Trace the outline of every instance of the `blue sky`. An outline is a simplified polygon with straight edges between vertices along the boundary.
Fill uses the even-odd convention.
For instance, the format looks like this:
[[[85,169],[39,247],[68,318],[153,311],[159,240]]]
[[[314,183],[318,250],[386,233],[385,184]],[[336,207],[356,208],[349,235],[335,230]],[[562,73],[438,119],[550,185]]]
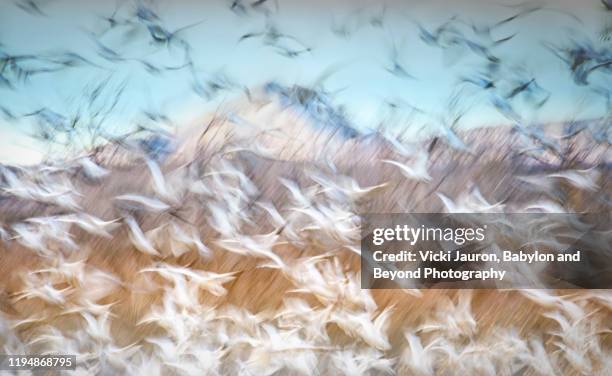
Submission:
[[[381,120],[381,102],[385,99],[400,98],[434,115],[414,120],[425,123],[443,115],[449,95],[457,88],[457,77],[475,72],[478,60],[468,54],[454,56],[452,65],[446,62],[442,51],[420,41],[414,20],[431,29],[455,15],[475,23],[492,22],[514,14],[515,10],[490,1],[389,1],[383,28],[362,26],[348,40],[331,33],[331,23],[346,20],[357,9],[364,9],[363,14],[375,14],[382,9],[382,2],[346,1],[280,1],[279,11],[272,16],[280,30],[296,37],[312,48],[312,52],[290,60],[254,39],[237,43],[238,38],[245,33],[263,29],[264,17],[258,12],[239,17],[228,9],[228,1],[210,1],[159,1],[155,7],[164,26],[171,30],[201,20],[205,22],[185,33],[184,37],[193,47],[193,58],[202,76],[222,71],[244,86],[255,87],[273,79],[286,84],[309,84],[330,65],[340,68],[326,83],[326,89],[336,91],[334,103],[345,106],[354,124],[361,129],[371,127]],[[41,7],[48,17],[29,15],[9,1],[0,3],[0,42],[3,50],[12,53],[44,53],[67,49],[83,55],[108,69],[85,67],[37,76],[11,90],[0,88],[0,104],[17,114],[24,114],[45,107],[62,114],[72,113],[82,104],[84,89],[104,80],[110,80],[112,86],[127,82],[126,91],[108,122],[109,130],[119,133],[141,118],[142,109],[162,109],[179,123],[213,109],[221,101],[230,100],[240,95],[239,91],[224,92],[213,100],[208,101],[194,94],[190,88],[191,78],[187,71],[169,72],[159,77],[149,74],[136,62],[110,64],[96,56],[94,43],[81,29],[102,30],[104,24],[98,16],[112,14],[114,2],[52,0]],[[530,120],[546,122],[601,116],[604,109],[603,102],[594,100],[586,88],[575,85],[563,64],[541,45],[542,41],[562,42],[578,31],[594,38],[611,16],[602,11],[598,0],[578,2],[565,0],[547,3],[548,10],[534,13],[496,30],[496,38],[519,32],[517,36],[498,50],[503,61],[520,67],[538,79],[539,84],[552,93],[550,100],[536,113],[521,109]],[[46,150],[28,136],[32,129],[32,118],[10,121],[0,118],[0,162],[29,163],[40,159]],[[174,65],[182,61],[180,51],[171,52],[150,45],[144,28],[133,41],[125,42],[122,31],[108,33],[102,41],[129,57],[147,56],[148,60]],[[484,99],[476,94],[467,101],[475,105],[463,120],[463,126],[495,125],[506,121]],[[407,68],[416,80],[398,79],[385,70],[391,43],[396,43]],[[128,3],[120,9],[119,15],[130,16],[133,12],[133,4]],[[580,18],[581,24],[557,10],[568,12]]]

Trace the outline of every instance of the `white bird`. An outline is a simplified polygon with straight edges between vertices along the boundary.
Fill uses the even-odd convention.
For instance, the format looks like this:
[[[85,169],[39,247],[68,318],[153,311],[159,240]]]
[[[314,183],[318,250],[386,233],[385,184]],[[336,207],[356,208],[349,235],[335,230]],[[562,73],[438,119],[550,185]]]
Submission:
[[[169,362],[173,363],[177,363],[180,361],[180,357],[188,350],[189,343],[185,343],[179,344],[169,338],[165,337],[149,337],[144,340],[156,346],[156,355],[161,359],[163,363]]]
[[[81,317],[85,320],[86,324],[85,330],[88,335],[96,341],[100,341],[104,343],[111,343],[113,340],[110,330],[110,322],[109,318],[111,314],[109,311],[104,312],[96,317],[90,313],[85,311],[80,313]]]
[[[125,374],[143,376],[163,376],[162,370],[166,370],[162,363],[162,360],[155,353],[155,356],[148,356],[142,355],[142,351],[138,357],[134,357],[138,360],[133,360],[129,362],[128,368],[125,370]],[[86,373],[82,376],[89,375],[89,373]]]
[[[228,145],[229,147],[223,149],[223,154],[239,153],[244,151],[252,153],[262,158],[270,159],[274,159],[276,156],[275,152],[273,149],[265,147],[259,142],[254,142],[248,146],[232,145]]]
[[[445,139],[448,144],[453,148],[457,150],[467,152],[465,153],[474,154],[471,150],[452,128],[447,126],[442,126],[441,129],[443,134],[442,135]]]
[[[11,238],[10,237],[7,231],[0,225],[0,240],[3,241],[7,241]]]
[[[272,247],[277,243],[278,236],[274,231],[273,233],[262,235],[258,235],[251,237],[243,235],[237,235],[233,238],[228,238],[220,239],[216,241],[218,245],[231,252],[242,255],[247,255],[259,258],[263,258],[271,260],[275,266],[282,269],[286,269],[286,263],[276,254],[272,251]]]
[[[392,308],[387,307],[374,320],[370,312],[359,312],[343,310],[339,310],[332,312],[330,320],[335,323],[348,335],[355,338],[359,338],[369,345],[380,350],[389,350],[391,346],[386,333],[389,323]]]
[[[59,348],[65,346],[67,339],[64,333],[55,327],[48,325],[44,327],[44,331],[28,342],[28,346],[30,346],[42,343],[52,347]],[[23,325],[22,323],[18,326]]]
[[[503,210],[504,206],[501,201],[493,204],[487,201],[480,192],[479,188],[475,186],[467,196],[466,198],[469,202],[473,203],[478,211],[486,212],[490,212],[494,210]]]
[[[410,179],[414,179],[420,181],[428,182],[432,180],[432,178],[429,174],[427,169],[427,165],[429,156],[426,152],[421,152],[417,154],[417,158],[412,165],[408,165],[397,161],[385,159],[380,161],[398,167],[404,176]]]
[[[55,288],[51,283],[47,282],[40,284],[34,284],[27,278],[26,283],[27,287],[15,295],[15,302],[23,299],[38,298],[48,303],[55,305],[63,305],[66,301],[65,293],[73,288],[71,286],[60,289]]]
[[[281,228],[286,225],[286,221],[284,217],[279,213],[274,204],[267,202],[259,202],[259,201],[255,204],[260,207],[266,211],[270,217],[271,223],[276,229]]]
[[[110,171],[100,166],[94,162],[88,156],[77,159],[77,162],[83,169],[84,174],[88,177],[92,179],[100,179],[108,175]]]
[[[28,248],[44,253],[48,253],[50,251],[47,247],[44,234],[39,231],[36,231],[32,226],[22,223],[18,223],[11,226],[12,230],[17,234],[10,239],[16,239],[19,243]]]
[[[133,357],[141,352],[142,346],[133,343],[123,347],[118,347],[111,343],[104,345],[99,351],[99,361],[101,362],[110,364],[114,369],[127,370],[131,369]]]
[[[70,233],[70,226],[58,221],[53,217],[35,217],[26,219],[27,224],[17,224],[13,225],[13,230],[18,234],[11,239],[17,239],[22,244],[45,254],[50,250],[47,247],[48,243],[52,241],[60,244],[68,249],[73,250],[78,248],[76,243],[74,242]]]
[[[448,213],[472,213],[495,212],[503,211],[505,205],[500,202],[494,203],[490,203],[485,199],[477,188],[475,188],[470,192],[459,197],[456,202],[443,194],[438,192],[437,195],[443,203]]]
[[[380,190],[388,186],[388,183],[384,183],[368,187],[360,187],[356,180],[348,176],[338,175],[335,176],[335,181],[320,174],[311,174],[310,176],[312,179],[323,187],[323,192],[327,194],[332,198],[342,201],[347,197],[351,202],[356,201]]]
[[[83,295],[79,295],[78,300],[83,301],[83,299],[90,300],[95,302],[108,297],[115,293],[119,287],[127,287],[125,283],[117,276],[110,272],[99,269],[89,265],[82,281],[80,284],[80,291],[87,293]]]
[[[227,292],[223,286],[223,284],[230,282],[235,279],[236,272],[226,273],[222,274],[197,270],[161,263],[154,267],[141,269],[139,273],[148,272],[154,272],[158,273],[163,277],[171,281],[174,281],[177,275],[188,277],[191,282],[217,296],[223,296]]]
[[[78,302],[73,303],[71,302],[67,304],[65,309],[61,313],[61,315],[68,315],[78,313],[87,312],[93,315],[99,316],[105,314],[109,312],[111,307],[117,304],[117,302],[106,304],[97,304],[86,298],[80,298]],[[117,316],[114,314],[110,313],[111,318]]]
[[[143,196],[135,194],[126,194],[124,195],[116,196],[115,200],[125,201],[132,202],[136,203],[144,207],[149,210],[156,212],[166,211],[171,207],[169,205],[157,199]]]
[[[129,230],[129,235],[132,242],[136,249],[143,253],[155,256],[160,256],[159,252],[156,250],[146,237],[136,221],[132,216],[128,216],[125,218],[125,222],[128,226]]]
[[[558,296],[544,290],[534,289],[522,289],[518,291],[525,297],[532,301],[539,306],[563,312],[576,321],[585,315],[584,310],[577,304],[564,298],[564,296]]]
[[[407,145],[401,142],[396,136],[385,131],[379,133],[383,138],[391,144],[398,153],[404,157],[407,157],[415,153],[417,151],[413,145]]]
[[[567,170],[554,173],[546,175],[549,178],[559,178],[567,180],[571,184],[577,188],[586,190],[591,191],[597,191],[598,187],[597,181],[601,175],[599,171],[594,167],[589,169],[583,170]]]
[[[236,231],[239,225],[236,220],[235,216],[230,216],[224,208],[220,205],[214,202],[208,202],[207,206],[210,212],[210,216],[208,218],[209,223],[211,227],[225,237],[232,237]]]
[[[441,193],[436,193],[436,194],[440,199],[443,203],[448,213],[460,213],[465,212],[466,208],[461,207],[454,202],[453,200]]]
[[[301,228],[300,231],[314,231],[317,242],[325,243],[325,239],[320,236],[321,231],[329,236],[338,243],[343,244],[353,244],[358,240],[359,224],[355,217],[354,213],[346,211],[335,205],[326,206],[322,205],[317,205],[316,207],[304,208],[297,208],[293,211],[301,213],[309,217],[313,220],[314,224],[310,224]]]
[[[154,323],[172,334],[173,339],[183,342],[188,339],[191,334],[187,331],[185,319],[189,319],[189,312],[182,308],[193,307],[197,307],[199,304],[198,299],[199,291],[192,286],[188,287],[185,276],[176,275],[174,279],[175,285],[173,289],[165,289],[163,296],[162,306],[155,306],[138,321],[136,325],[141,325]],[[175,292],[180,295],[175,296]]]
[[[109,238],[113,236],[108,231],[113,229],[119,226],[119,218],[108,221],[106,221],[89,214],[81,212],[81,213],[58,216],[57,219],[60,222],[70,223],[78,226],[89,233]]]
[[[209,172],[204,175],[205,177],[226,176],[230,176],[238,179],[240,189],[248,196],[252,196],[258,193],[258,189],[257,188],[249,177],[245,175],[245,173],[237,168],[237,167],[226,160],[221,159],[219,163],[220,165],[217,170]]]
[[[375,374],[384,374],[393,375],[396,373],[393,368],[394,360],[385,358],[384,353],[371,347],[349,348],[342,350],[334,351],[331,356],[332,364],[337,371],[332,374],[340,374],[350,376],[365,376]]]
[[[170,189],[158,164],[154,161],[150,159],[147,159],[146,162],[148,168],[151,174],[153,180],[154,188],[155,192],[162,198],[171,201],[177,201],[176,195],[172,193]]]
[[[449,297],[442,297],[443,299],[438,305],[435,314],[437,322],[432,322],[424,324],[419,327],[419,331],[426,332],[440,332],[444,333],[450,338],[454,339],[472,336],[476,331],[477,323],[471,311],[471,302],[472,292],[468,290],[461,290],[458,294],[458,300],[456,304]]]
[[[85,260],[79,260],[71,262],[64,260],[62,256],[58,260],[57,264],[52,267],[40,269],[30,272],[32,274],[48,274],[61,277],[58,282],[74,281],[79,283],[83,280],[85,271]]]
[[[281,183],[288,189],[292,197],[295,204],[299,207],[306,208],[311,206],[311,199],[308,194],[305,194],[295,182],[288,180],[284,178],[280,178]]]
[[[197,233],[196,229],[192,228],[189,233],[184,230],[175,223],[171,221],[170,225],[171,247],[174,253],[176,254],[180,253],[180,250],[176,248],[184,245],[188,247],[192,246],[195,247],[198,252],[201,256],[206,258],[210,256],[211,252],[209,248],[201,241],[200,237]]]
[[[434,370],[433,365],[435,361],[435,357],[430,345],[423,347],[421,340],[417,335],[407,330],[404,334],[407,342],[408,342],[408,346],[403,353],[400,360],[401,364],[417,375],[427,376],[434,374]]]
[[[593,367],[590,359],[586,349],[580,348],[576,348],[568,345],[562,342],[557,341],[553,343],[562,351],[565,358],[571,365],[573,368],[582,374],[586,375],[593,374]]]
[[[7,185],[1,188],[1,189],[8,193],[21,198],[39,201],[56,205],[72,210],[77,210],[81,208],[74,199],[73,195],[80,195],[68,180],[61,181],[57,180],[51,181],[47,178],[43,176],[38,183],[31,182],[19,179],[16,174],[6,168],[2,167],[1,170]]]
[[[331,312],[335,307],[329,306],[323,309],[313,309],[305,300],[297,298],[285,298],[283,301],[283,307],[274,315],[274,319],[278,321],[279,327],[286,328],[301,328],[304,332],[307,338],[323,342],[329,342],[329,337],[325,328]]]
[[[558,374],[555,371],[557,368],[551,360],[549,355],[546,350],[541,340],[536,339],[532,339],[529,341],[531,352],[529,356],[529,362],[530,366],[534,368],[539,374],[547,376],[554,376]]]
[[[552,213],[567,213],[568,211],[562,206],[556,202],[549,200],[542,200],[528,205],[523,208],[524,212],[529,212]]]

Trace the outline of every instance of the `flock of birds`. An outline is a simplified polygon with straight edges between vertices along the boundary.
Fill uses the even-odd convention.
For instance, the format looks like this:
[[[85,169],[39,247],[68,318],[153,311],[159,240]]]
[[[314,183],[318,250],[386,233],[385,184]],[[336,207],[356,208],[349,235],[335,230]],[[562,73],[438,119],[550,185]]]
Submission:
[[[290,179],[291,170],[278,174],[261,169],[250,171],[244,158],[269,160],[248,145],[229,139],[217,150],[163,166],[143,152],[126,173],[136,181],[120,182],[122,169],[96,160],[96,156],[84,156],[57,164],[2,168],[3,216],[14,218],[2,227],[3,261],[15,269],[5,279],[2,344],[4,353],[76,353],[79,373],[176,374],[440,374],[514,374],[526,369],[542,375],[556,375],[561,366],[586,374],[604,374],[610,366],[604,338],[609,334],[611,298],[607,290],[588,290],[560,296],[545,290],[522,290],[518,293],[544,311],[541,316],[558,326],[543,335],[551,339],[554,352],[541,336],[522,337],[516,327],[492,327],[492,334],[481,333],[471,307],[472,291],[460,290],[453,299],[445,295],[436,296],[435,305],[423,309],[420,324],[400,325],[405,338],[397,340],[390,329],[393,314],[417,308],[428,291],[415,289],[397,290],[391,304],[382,307],[370,291],[361,289],[358,271],[348,266],[359,257],[359,209],[363,203],[388,194],[387,189],[409,183],[430,185],[439,181],[422,161],[418,168],[380,160],[401,169],[403,176],[391,171],[380,184],[364,186],[341,163],[311,163],[308,169],[294,171],[311,183]],[[566,185],[595,196],[605,195],[605,170],[596,167],[520,177],[525,185],[549,198],[523,203],[522,210],[543,213],[567,213],[569,209],[555,202],[554,189]],[[516,197],[492,204],[476,187],[453,198],[436,192],[446,213],[486,213],[515,212]],[[280,298],[280,304],[267,305],[266,289]],[[604,250],[610,242],[610,229],[601,233]],[[245,303],[263,304],[265,309],[249,310]],[[533,223],[525,223],[524,231],[533,231]],[[543,241],[544,229],[532,239]],[[342,345],[338,336],[351,339]],[[272,199],[264,196],[273,188]]]
[[[575,37],[558,44],[543,44],[566,65],[574,82],[606,100],[607,112],[601,119],[567,123],[554,132],[548,126],[530,123],[517,108],[520,100],[536,112],[554,95],[525,70],[515,69],[499,52],[516,34],[496,37],[498,28],[538,12],[556,11],[543,4],[519,4],[513,15],[492,24],[477,24],[455,17],[432,29],[417,22],[415,28],[422,42],[451,56],[469,54],[480,62],[474,74],[460,77],[444,115],[426,114],[440,123],[440,131],[422,143],[408,142],[384,127],[368,133],[354,129],[345,111],[332,104],[334,93],[324,89],[324,81],[338,69],[332,66],[309,87],[269,82],[260,90],[244,87],[220,71],[203,80],[184,32],[202,23],[169,29],[151,1],[120,2],[99,31],[84,30],[95,46],[96,59],[69,50],[35,54],[12,54],[0,43],[0,86],[11,91],[38,75],[87,66],[105,73],[99,83],[87,88],[83,106],[75,115],[61,114],[46,107],[19,115],[0,102],[0,110],[7,121],[33,117],[38,125],[36,136],[48,143],[70,147],[87,135],[91,140],[89,151],[32,166],[0,166],[0,346],[4,354],[76,354],[78,374],[134,374],[355,375],[388,374],[422,375],[609,374],[612,299],[609,290],[578,290],[450,291],[409,288],[393,290],[360,289],[360,213],[406,211],[465,213],[563,213],[575,218],[572,227],[585,231],[575,212],[610,212],[610,88],[601,84],[612,71],[612,49],[601,41]],[[161,110],[143,110],[143,120],[132,130],[116,136],[105,129],[129,82],[113,83],[111,65],[135,63],[154,76],[185,70],[192,76],[192,90],[208,101],[227,90],[243,90],[249,100],[245,108],[220,109],[206,126],[178,138],[158,124],[173,123]],[[226,6],[239,17],[264,16],[265,28],[240,35],[237,44],[258,42],[281,55],[295,60],[317,48],[279,30],[274,18],[281,5],[271,0],[231,0]],[[510,121],[512,132],[496,128],[509,150],[492,146],[490,134],[479,138],[484,150],[456,128],[465,113],[464,99],[475,95],[484,98]],[[143,35],[148,45],[181,54],[181,61],[173,65],[158,64],[144,57],[130,57],[106,44],[104,36],[117,31],[128,40]],[[333,22],[332,32],[340,38],[349,38],[361,27],[383,28],[389,9],[382,7],[357,11]],[[404,81],[415,79],[393,43],[384,70]],[[16,6],[35,17],[45,17],[54,0],[17,0]],[[605,220],[592,233],[601,248],[609,250],[612,234]],[[248,117],[272,107],[279,128]],[[389,109],[425,112],[404,102],[388,102]],[[311,152],[301,159],[288,145],[297,141]],[[517,224],[537,241],[533,223]],[[575,234],[545,238],[555,246]],[[289,119],[306,122],[306,130],[298,132]],[[194,153],[186,152],[183,145],[197,141]],[[609,255],[603,253],[602,265],[610,265]],[[582,21],[564,13],[572,23]],[[494,165],[483,162],[492,154]]]

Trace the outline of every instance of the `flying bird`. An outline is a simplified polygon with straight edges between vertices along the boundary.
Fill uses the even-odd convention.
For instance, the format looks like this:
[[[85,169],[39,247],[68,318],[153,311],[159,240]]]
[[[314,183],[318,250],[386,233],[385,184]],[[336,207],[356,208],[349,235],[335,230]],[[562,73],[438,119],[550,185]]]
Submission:
[[[417,153],[416,160],[410,165],[392,160],[385,159],[381,160],[381,162],[392,165],[398,168],[405,177],[419,181],[428,182],[432,180],[432,178],[429,174],[427,169],[427,165],[429,157],[428,153],[424,152]]]
[[[160,256],[159,252],[157,251],[149,241],[136,221],[132,216],[127,216],[124,220],[128,226],[130,239],[137,250],[145,254],[156,256]]]

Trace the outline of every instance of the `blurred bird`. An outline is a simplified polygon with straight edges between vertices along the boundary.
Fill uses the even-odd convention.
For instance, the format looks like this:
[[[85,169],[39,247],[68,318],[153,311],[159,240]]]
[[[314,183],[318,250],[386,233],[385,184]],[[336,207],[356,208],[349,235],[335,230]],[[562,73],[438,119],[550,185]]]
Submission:
[[[135,203],[144,209],[149,211],[158,212],[169,210],[171,206],[157,199],[143,196],[135,194],[126,194],[124,195],[115,196],[114,200],[125,201]]]
[[[200,25],[205,21],[203,20],[175,29],[174,31],[170,31],[158,24],[148,23],[146,26],[152,39],[153,43],[164,45],[169,48],[175,44],[179,44],[184,47],[188,45],[188,43],[185,39],[181,39],[180,35],[186,31]]]
[[[549,178],[557,178],[564,179],[577,188],[582,189],[589,191],[597,191],[598,187],[597,181],[599,178],[600,174],[596,167],[585,170],[567,170],[554,173],[546,175]]]
[[[149,6],[147,6],[143,0],[137,0],[135,15],[138,20],[142,22],[151,22],[160,21],[159,15]]]
[[[427,346],[423,346],[420,338],[412,332],[406,331],[404,335],[408,343],[408,347],[404,351],[400,359],[400,364],[416,374],[421,375],[429,375],[434,374],[433,365],[434,365],[435,357],[432,346],[437,343],[435,340]]]
[[[46,16],[42,9],[42,7],[53,1],[51,0],[16,0],[15,3],[17,7],[18,7],[27,13],[34,15],[41,16]]]
[[[384,69],[393,75],[399,78],[410,79],[415,79],[415,77],[408,72],[404,65],[400,60],[400,54],[398,50],[397,46],[394,41],[391,46],[390,57],[390,64]]]
[[[209,272],[194,270],[190,268],[184,268],[167,264],[159,264],[158,266],[151,268],[145,268],[140,270],[139,273],[148,272],[154,272],[158,273],[163,277],[172,281],[178,275],[186,277],[193,283],[216,296],[223,296],[228,292],[222,285],[235,279],[235,273],[228,273],[220,274]]]
[[[126,60],[126,58],[120,54],[120,53],[101,42],[100,37],[94,33],[88,30],[84,30],[85,34],[87,34],[92,41],[93,41],[97,48],[97,52],[98,56],[111,63],[117,63],[122,62]]]
[[[234,13],[241,16],[247,14],[247,7],[244,3],[245,0],[228,0],[232,3],[230,4],[229,5],[229,9]]]
[[[250,237],[242,235],[235,235],[235,237],[231,239],[220,239],[216,241],[217,245],[231,252],[239,254],[252,256],[258,258],[262,258],[270,260],[277,267],[283,270],[286,266],[285,262],[272,250],[273,246],[277,243],[278,235],[275,233]]]
[[[98,35],[102,36],[110,31],[122,26],[132,25],[132,21],[126,18],[122,19],[118,17],[118,13],[126,2],[125,0],[117,0],[114,8],[112,13],[108,16],[104,16],[100,15],[98,17],[102,19],[106,25],[105,30],[101,31]]]
[[[87,232],[104,237],[111,238],[112,236],[109,232],[119,226],[118,219],[107,221],[105,221],[92,215],[85,213],[77,213],[57,217],[56,220],[63,223],[75,224]]]
[[[154,248],[147,238],[134,218],[128,215],[124,220],[128,226],[130,239],[137,250],[148,255],[159,256],[159,252]]]
[[[367,187],[362,187],[351,177],[339,175],[332,180],[320,174],[313,173],[310,176],[313,180],[320,184],[323,189],[323,193],[330,195],[333,198],[343,201],[348,198],[349,202],[355,202],[361,199],[380,192],[383,189],[388,186],[388,183],[383,183],[378,185]]]
[[[72,287],[66,287],[62,289],[58,289],[47,282],[42,282],[30,276],[25,278],[26,287],[21,291],[15,294],[14,297],[15,301],[19,301],[25,299],[37,298],[42,300],[49,304],[62,306],[66,301],[66,293],[72,289]]]
[[[263,31],[250,32],[242,35],[239,39],[238,43],[242,42],[248,39],[256,38],[260,38],[263,44],[267,46],[278,46],[282,42],[286,46],[290,44],[296,44],[303,48],[310,48],[295,37],[284,33],[280,32],[278,28],[272,21],[269,17],[268,17]]]
[[[81,158],[77,159],[77,163],[83,170],[83,172],[88,178],[96,180],[96,179],[100,179],[108,175],[110,171],[100,166],[93,161],[92,161],[90,157],[86,156]]]
[[[276,47],[276,50],[279,54],[288,58],[296,58],[306,53],[312,52],[312,48],[292,49],[281,45]]]
[[[428,182],[432,180],[432,178],[429,174],[427,169],[427,165],[429,158],[428,153],[422,151],[417,154],[416,159],[412,165],[409,165],[392,160],[381,160],[381,162],[389,164],[398,167],[404,176],[410,179],[414,179],[419,181]]]
[[[504,208],[504,204],[501,201],[493,204],[488,202],[482,195],[477,187],[476,187],[470,191],[459,196],[456,201],[451,200],[450,198],[439,192],[436,194],[443,203],[448,213],[469,213],[502,212]]]

